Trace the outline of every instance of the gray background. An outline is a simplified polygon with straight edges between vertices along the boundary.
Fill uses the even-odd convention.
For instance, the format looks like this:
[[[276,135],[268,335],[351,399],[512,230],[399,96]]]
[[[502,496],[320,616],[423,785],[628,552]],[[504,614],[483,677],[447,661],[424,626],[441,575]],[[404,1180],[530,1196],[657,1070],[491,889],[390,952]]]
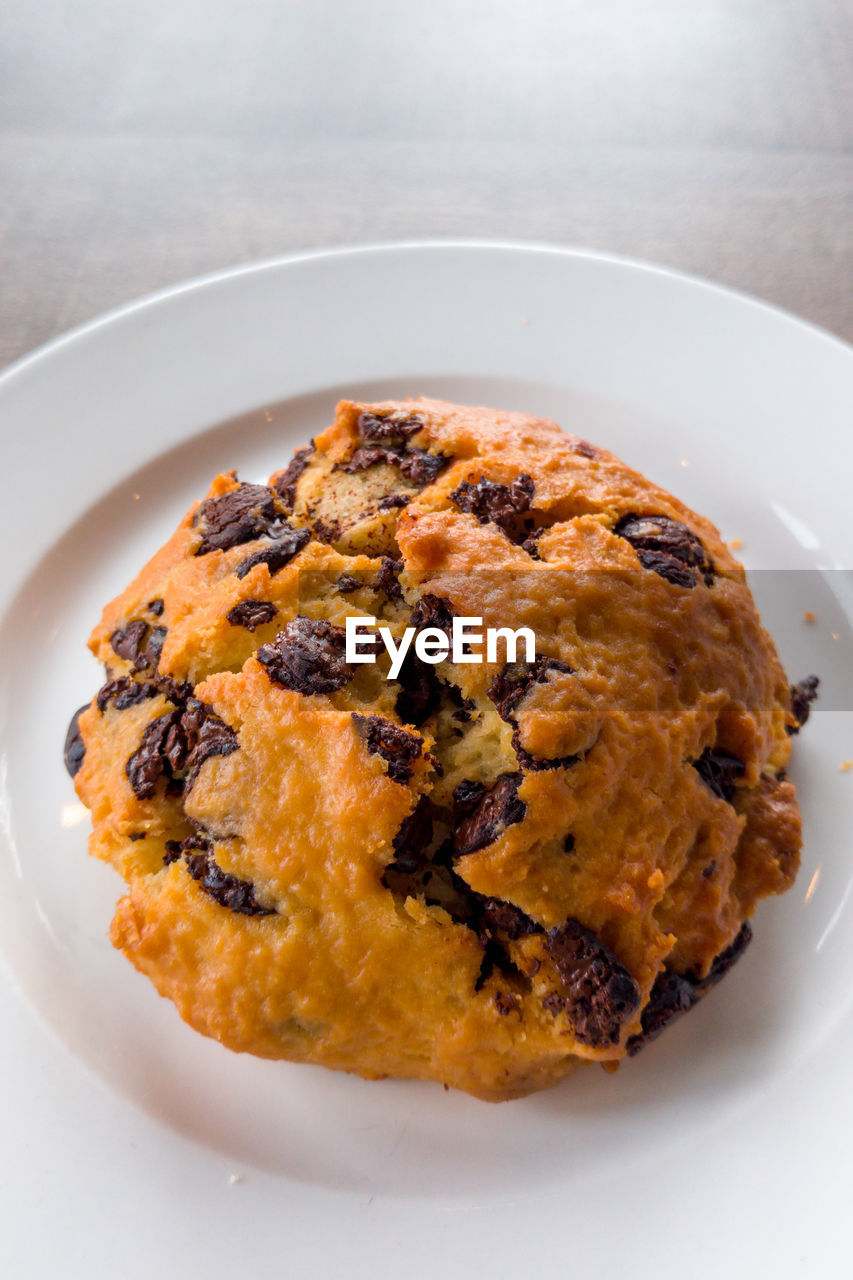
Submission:
[[[853,340],[853,2],[847,0],[291,0],[4,0],[0,14],[0,279],[0,365],[106,308],[199,273],[295,249],[391,238],[458,235],[540,239],[620,252],[683,268],[758,294]]]

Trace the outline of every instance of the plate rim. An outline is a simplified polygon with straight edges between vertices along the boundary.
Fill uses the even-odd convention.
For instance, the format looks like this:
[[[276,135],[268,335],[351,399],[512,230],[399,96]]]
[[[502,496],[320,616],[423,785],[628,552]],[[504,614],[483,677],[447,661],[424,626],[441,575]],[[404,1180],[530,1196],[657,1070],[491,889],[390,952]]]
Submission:
[[[45,358],[106,328],[176,299],[234,280],[296,264],[324,259],[365,257],[403,251],[430,252],[449,249],[550,255],[623,268],[664,279],[671,283],[715,293],[736,303],[765,312],[770,317],[796,327],[853,357],[853,343],[826,328],[760,296],[702,275],[637,257],[571,244],[523,239],[478,237],[426,237],[371,241],[312,249],[296,250],[202,273],[138,296],[72,326],[18,357],[0,372],[0,395],[8,383]]]

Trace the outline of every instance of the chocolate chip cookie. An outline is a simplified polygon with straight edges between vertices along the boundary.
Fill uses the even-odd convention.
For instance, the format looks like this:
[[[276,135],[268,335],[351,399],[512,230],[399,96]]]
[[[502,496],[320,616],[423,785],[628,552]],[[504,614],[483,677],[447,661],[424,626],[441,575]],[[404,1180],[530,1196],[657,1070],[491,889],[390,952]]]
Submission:
[[[796,794],[784,771],[818,688],[813,676],[791,689],[754,606],[744,574],[712,525],[602,449],[532,416],[420,400],[339,404],[334,423],[263,486],[222,474],[125,591],[106,607],[89,645],[106,669],[103,686],[73,718],[65,745],[67,767],[92,818],[91,852],[112,864],[128,883],[112,923],[111,939],[193,1027],[233,1049],[382,1077],[425,1077],[497,1101],[553,1085],[583,1060],[612,1064],[639,1051],[723,977],[748,945],[756,902],[788,888],[796,875],[801,839]],[[394,678],[383,644],[360,663],[346,649],[347,618],[371,618],[398,641],[408,629],[448,637],[457,618],[478,618],[505,640],[495,662],[473,641],[462,652],[427,662],[410,646]],[[506,632],[523,628],[535,635],[535,657],[511,651]]]

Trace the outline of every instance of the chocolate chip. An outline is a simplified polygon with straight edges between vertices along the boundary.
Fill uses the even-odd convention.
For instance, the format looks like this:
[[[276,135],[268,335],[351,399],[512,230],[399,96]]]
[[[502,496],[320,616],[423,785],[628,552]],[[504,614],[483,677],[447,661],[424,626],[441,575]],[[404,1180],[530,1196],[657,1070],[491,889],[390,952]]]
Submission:
[[[379,444],[367,446],[358,446],[351,453],[346,463],[337,465],[346,473],[352,474],[365,470],[377,464],[398,465],[401,450],[387,448]]]
[[[328,521],[318,518],[312,522],[312,529],[314,534],[318,540],[330,545],[335,543],[340,538],[341,532],[340,522],[336,521]]]
[[[709,587],[714,580],[714,567],[697,535],[683,524],[667,516],[626,514],[615,524],[614,533],[628,541],[635,549],[642,565],[678,587],[694,588],[700,576]]]
[[[275,915],[274,909],[263,906],[257,901],[252,883],[225,872],[214,859],[210,842],[203,836],[191,836],[180,842],[167,841],[164,865],[169,865],[182,856],[188,872],[200,885],[202,889],[220,905],[238,914],[251,915]]]
[[[496,991],[493,997],[493,1001],[499,1014],[506,1016],[512,1012],[520,1012],[519,1007],[519,997],[514,994],[501,991]]]
[[[328,693],[340,688],[350,680],[355,672],[345,660],[345,630],[322,620],[313,620],[299,615],[287,624],[272,642],[259,648],[256,657],[264,666],[271,681],[306,695]]]
[[[385,593],[388,599],[403,599],[403,594],[397,576],[403,568],[403,562],[383,554],[381,561],[381,568],[375,580],[374,589]]]
[[[542,932],[542,927],[534,921],[524,912],[513,904],[494,897],[485,897],[481,904],[484,924],[488,932],[505,934],[510,940],[516,940],[520,937]]]
[[[745,921],[733,942],[715,958],[706,977],[702,980],[689,972],[683,975],[664,969],[658,975],[652,988],[649,1000],[642,1013],[640,1032],[630,1037],[627,1043],[628,1054],[633,1057],[646,1044],[655,1039],[670,1023],[689,1010],[723,977],[740,957],[752,940],[752,927]]]
[[[110,645],[117,656],[133,664],[137,664],[143,650],[149,631],[149,626],[144,620],[138,619],[129,623],[126,627],[115,630],[110,637]]]
[[[706,748],[698,759],[691,762],[708,788],[718,797],[730,803],[735,795],[737,781],[744,776],[745,766],[738,758],[722,750],[714,748]]]
[[[418,449],[406,449],[399,456],[399,460],[395,463],[404,477],[419,487],[423,487],[434,482],[442,470],[447,466],[451,459],[447,456]]]
[[[202,555],[218,550],[226,551],[235,546],[265,536],[275,536],[282,521],[277,495],[268,486],[240,483],[235,488],[216,498],[210,498],[201,503],[193,522],[201,531],[202,537],[195,554]]]
[[[129,838],[131,842],[137,842],[146,838],[147,833],[143,831],[144,832],[133,832],[129,833]]]
[[[204,762],[213,755],[228,755],[239,747],[236,732],[218,717],[207,704],[191,697],[185,705],[154,719],[145,727],[139,747],[126,762],[126,774],[134,792],[139,799],[151,799],[161,776],[178,785],[185,793],[191,789]]]
[[[129,676],[108,680],[96,694],[96,706],[103,715],[111,702],[117,710],[123,710],[142,701],[157,695],[160,691],[156,683],[149,681],[137,681]]]
[[[152,628],[145,650],[145,655],[152,670],[157,671],[162,650],[167,634],[167,629],[163,626],[157,626]]]
[[[542,526],[532,530],[520,545],[522,550],[526,552],[532,559],[537,561],[541,559],[538,548],[538,543],[546,529]]]
[[[361,735],[365,738],[368,751],[372,754],[378,754],[388,765],[388,776],[397,783],[406,784],[412,777],[412,762],[421,756],[423,748],[423,739],[395,725],[390,721],[378,715],[366,716],[353,712],[353,720]]]
[[[350,574],[344,573],[337,578],[336,585],[338,590],[343,594],[350,594],[362,587],[364,583],[354,576]]]
[[[135,795],[140,799],[150,799],[154,794],[157,782],[162,776],[171,777],[171,772],[165,753],[168,735],[178,722],[181,714],[177,711],[171,711],[146,724],[139,747],[129,758],[126,764],[125,771]]]
[[[377,505],[377,511],[386,512],[393,509],[405,507],[411,501],[411,495],[404,493],[393,493],[381,498]]]
[[[274,482],[274,489],[285,504],[292,509],[295,499],[295,489],[298,480],[308,466],[311,457],[315,451],[315,446],[313,440],[310,445],[297,451],[286,469]]]
[[[69,724],[64,745],[64,762],[69,775],[73,778],[79,770],[82,764],[86,750],[79,726],[79,716],[89,707],[88,703],[82,706],[74,713]]]
[[[792,735],[798,733],[800,728],[808,721],[812,703],[818,696],[819,677],[815,675],[809,675],[796,684],[790,686],[791,711],[795,724],[788,724],[788,733]]]
[[[110,644],[116,655],[133,664],[136,670],[149,669],[156,672],[168,629],[162,626],[151,627],[142,619],[131,621],[128,625],[113,632],[110,637]]]
[[[354,450],[345,464],[338,464],[346,473],[353,474],[379,464],[383,464],[397,468],[404,477],[419,487],[423,487],[433,482],[441,471],[447,466],[451,459],[445,455],[431,453],[425,450],[396,447],[377,443],[359,446]]]
[[[490,789],[485,790],[475,807],[465,814],[454,830],[453,841],[455,856],[461,857],[478,850],[493,842],[509,826],[520,822],[526,814],[526,803],[518,798],[518,789],[522,779],[522,774],[505,774],[500,776]]]
[[[629,1056],[634,1056],[645,1044],[654,1039],[673,1021],[692,1008],[695,1002],[695,993],[692,984],[677,973],[663,969],[658,975],[652,988],[649,1000],[643,1010],[641,1022],[641,1031],[628,1039],[626,1048]]]
[[[572,452],[588,459],[594,459],[598,457],[599,451],[591,444],[585,440],[581,439],[576,439],[572,444]]]
[[[433,836],[433,825],[429,800],[426,795],[422,795],[411,814],[405,819],[393,840],[393,846],[396,856],[395,861],[392,865],[402,872],[412,874],[421,866]]]
[[[294,529],[285,523],[285,530],[275,541],[247,557],[238,564],[235,571],[238,578],[243,579],[257,564],[266,564],[271,577],[290,562],[293,558],[310,540],[310,531],[304,528]]]
[[[361,439],[374,441],[403,442],[425,427],[425,421],[420,415],[399,410],[384,412],[364,411],[359,415],[357,427]]]
[[[160,617],[164,610],[164,602],[162,598],[156,598],[148,602],[147,606],[147,610],[155,616]]]
[[[410,647],[397,677],[400,688],[395,704],[395,712],[403,722],[419,727],[433,714],[440,704],[441,692],[441,684],[436,675],[434,667],[421,662]]]
[[[155,674],[150,678],[140,682],[130,675],[109,680],[101,687],[96,696],[96,705],[103,715],[110,704],[119,711],[124,710],[142,701],[161,694],[177,706],[183,705],[192,694],[192,686],[185,682],[178,682],[168,676]]]
[[[207,705],[194,698],[188,701],[187,708],[180,720],[180,728],[185,740],[185,760],[179,759],[173,771],[176,775],[183,767],[185,771],[184,786],[185,793],[190,791],[203,764],[212,756],[226,756],[238,749],[239,744],[235,730],[215,715]]]
[[[640,1003],[639,988],[629,972],[612,951],[594,933],[570,917],[559,927],[548,932],[546,946],[562,982],[562,989],[552,994],[557,996],[573,1025],[575,1036],[581,1042],[597,1048],[610,1047],[618,1043],[622,1026],[634,1014]]]
[[[417,657],[412,645],[407,653],[397,679],[401,687],[395,705],[395,709],[400,719],[418,728],[439,706],[443,687],[436,674],[434,665],[422,663]],[[448,601],[426,593],[417,602],[410,617],[410,624],[418,631],[427,627],[436,627],[450,636],[454,614],[452,607]]]
[[[575,847],[575,838],[573,833],[569,833],[564,837],[563,844],[563,850],[568,853],[573,851]]]
[[[511,538],[516,529],[518,515],[529,510],[534,494],[534,484],[529,474],[523,472],[508,486],[502,483],[492,481],[482,476],[477,483],[463,482],[448,496],[463,511],[473,514],[481,524],[494,523]]]
[[[547,682],[552,672],[569,674],[573,674],[573,668],[561,660],[541,655],[532,663],[520,662],[507,664],[499,674],[494,677],[488,689],[488,695],[503,720],[512,723],[514,713],[533,685]]]
[[[453,806],[454,820],[459,820],[463,816],[477,808],[486,792],[485,784],[479,781],[471,780],[464,780],[456,786],[453,795]]]
[[[233,626],[242,627],[253,633],[260,626],[267,624],[276,616],[278,611],[275,605],[269,601],[254,599],[248,599],[233,606],[226,614],[227,621]]]
[[[541,655],[532,663],[508,663],[489,685],[488,694],[502,719],[513,726],[512,744],[519,762],[523,768],[534,771],[564,767],[570,767],[579,761],[580,756],[576,754],[555,758],[535,758],[521,746],[519,729],[514,714],[533,684],[546,682],[552,672],[573,674],[573,669],[560,660]]]
[[[437,628],[446,632],[449,636],[451,632],[453,619],[456,615],[452,606],[447,600],[428,593],[420,597],[414,608],[410,617],[410,623],[417,631],[427,628]]]

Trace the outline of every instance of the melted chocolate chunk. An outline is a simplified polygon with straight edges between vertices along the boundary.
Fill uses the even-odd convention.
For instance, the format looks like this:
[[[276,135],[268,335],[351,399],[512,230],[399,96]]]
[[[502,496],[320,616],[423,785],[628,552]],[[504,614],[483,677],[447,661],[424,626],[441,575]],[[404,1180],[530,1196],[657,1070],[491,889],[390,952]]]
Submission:
[[[662,970],[658,975],[652,988],[649,1000],[643,1011],[641,1021],[641,1032],[630,1037],[626,1045],[629,1056],[633,1056],[647,1043],[654,1039],[673,1021],[691,1009],[696,1001],[694,987],[687,979],[671,971]]]
[[[792,735],[798,733],[801,727],[808,721],[812,703],[818,696],[819,677],[815,675],[810,675],[790,687],[791,711],[795,723],[788,726],[788,733]]]
[[[429,627],[440,629],[450,635],[452,628],[452,621],[456,615],[449,601],[431,594],[425,594],[418,601],[414,608],[410,617],[410,624],[418,631]]]
[[[738,758],[722,750],[714,748],[706,748],[698,759],[691,762],[708,788],[719,798],[731,803],[735,794],[737,781],[744,776],[745,766]]]
[[[343,594],[350,594],[359,589],[364,585],[362,581],[350,574],[344,573],[337,578],[336,585],[338,590]]]
[[[295,529],[284,523],[284,531],[273,542],[242,560],[237,566],[235,571],[238,578],[243,579],[257,564],[266,564],[270,577],[279,571],[310,541],[310,531],[304,528]]]
[[[377,505],[377,510],[381,512],[386,512],[393,509],[405,507],[411,501],[411,495],[404,493],[393,493],[381,498]]]
[[[151,628],[143,619],[136,619],[111,634],[110,644],[117,656],[133,664],[135,670],[149,669],[156,672],[167,631],[166,627],[158,626]]]
[[[277,608],[272,602],[264,600],[249,599],[239,603],[231,608],[226,615],[227,621],[233,626],[242,627],[253,633],[257,628],[270,622],[277,614]]]
[[[640,1003],[639,988],[629,972],[612,951],[592,932],[571,918],[547,935],[547,950],[556,967],[562,982],[562,990],[551,994],[550,1002],[545,1006],[555,1014],[561,1007],[572,1022],[576,1039],[595,1048],[610,1047],[618,1043],[623,1024],[634,1014]]]
[[[191,836],[180,842],[168,840],[163,865],[169,865],[183,857],[188,872],[200,885],[202,889],[220,905],[238,914],[251,915],[275,915],[274,909],[262,906],[256,899],[252,883],[225,872],[214,860],[210,841],[202,836]]]
[[[489,480],[482,476],[477,483],[463,482],[448,496],[463,511],[473,514],[481,524],[494,523],[511,537],[516,528],[518,515],[529,510],[534,494],[534,484],[529,474],[523,472],[508,486],[502,483]]]
[[[454,820],[458,821],[465,815],[472,812],[477,808],[486,792],[485,784],[479,781],[471,780],[464,780],[456,786],[453,795],[453,808]]]
[[[345,630],[322,620],[312,620],[300,615],[288,622],[271,643],[260,647],[256,654],[258,661],[263,664],[271,681],[305,695],[329,693],[342,687],[353,677],[353,669],[345,660]]]
[[[310,459],[315,451],[315,446],[313,440],[310,445],[297,451],[285,471],[275,480],[274,489],[283,502],[292,509],[295,499],[295,489],[298,480],[307,467]]]
[[[172,711],[151,721],[145,728],[139,747],[128,759],[125,769],[126,775],[135,794],[140,799],[150,799],[154,794],[157,782],[162,776],[171,777],[171,770],[165,753],[168,736],[179,720],[181,714],[177,711]]]
[[[441,684],[436,675],[434,667],[421,662],[410,647],[397,678],[400,688],[395,704],[395,711],[403,722],[419,727],[433,714],[440,704],[441,692]]]
[[[238,749],[239,744],[235,730],[213,713],[209,706],[191,697],[181,718],[180,730],[184,738],[173,771],[176,775],[181,769],[185,769],[184,788],[185,794],[191,789],[204,762],[214,756],[226,756]],[[180,754],[186,752],[185,758]]]
[[[403,568],[403,561],[394,559],[388,555],[382,555],[381,568],[376,578],[374,585],[375,590],[384,592],[389,599],[403,599],[403,594],[397,576]]]
[[[148,799],[153,796],[159,779],[163,777],[186,793],[191,789],[204,762],[213,755],[228,755],[239,747],[236,732],[218,717],[207,704],[190,697],[183,706],[154,719],[145,727],[139,747],[128,759],[125,772],[138,799]]]
[[[195,554],[204,555],[216,550],[226,551],[235,546],[265,536],[275,536],[282,522],[277,496],[268,486],[239,483],[237,487],[216,498],[209,498],[201,503],[193,522],[201,531],[202,537]]]
[[[156,598],[148,602],[147,610],[155,616],[160,617],[164,610],[164,602],[162,598]]]
[[[434,482],[442,470],[447,466],[451,459],[447,456],[418,449],[408,449],[402,451],[396,464],[404,477],[419,487],[424,487]]]
[[[546,530],[544,526],[533,529],[520,544],[522,550],[524,550],[532,559],[537,561],[541,559],[538,548],[538,544],[541,537]]]
[[[149,626],[144,620],[138,619],[131,622],[124,628],[117,629],[110,635],[110,644],[117,656],[133,664],[138,664],[141,655],[149,632]]]
[[[82,764],[86,750],[79,726],[79,717],[89,707],[88,703],[82,706],[74,713],[69,724],[64,744],[64,762],[69,775],[73,778],[79,770]]]
[[[407,653],[397,679],[401,687],[394,707],[401,720],[418,727],[437,710],[441,700],[442,683],[437,677],[434,664],[421,663],[411,645]],[[428,627],[436,627],[450,636],[454,612],[448,601],[427,593],[416,604],[410,617],[410,624],[418,631]]]
[[[378,715],[366,716],[353,712],[353,720],[361,735],[365,738],[368,751],[372,754],[378,754],[386,761],[388,776],[397,783],[406,784],[412,777],[412,762],[421,756],[423,748],[423,739],[395,725],[390,721]]]
[[[340,522],[334,521],[328,521],[318,518],[312,522],[312,529],[314,534],[318,540],[330,545],[334,544],[339,538],[341,534]]]
[[[352,453],[342,468],[346,473],[353,474],[379,464],[384,464],[397,468],[403,476],[416,486],[423,487],[433,482],[441,471],[447,466],[451,459],[445,455],[431,453],[425,450],[405,448],[376,443],[358,446]]]
[[[633,1056],[648,1043],[656,1038],[669,1024],[688,1011],[722,978],[740,957],[753,938],[750,923],[745,922],[731,945],[716,957],[706,977],[702,980],[690,973],[681,975],[666,969],[659,973],[652,988],[649,1000],[642,1013],[640,1032],[630,1037],[627,1043],[628,1055]]]
[[[119,711],[160,694],[178,706],[182,706],[192,694],[192,686],[185,682],[178,682],[168,676],[156,675],[141,682],[130,675],[109,680],[98,691],[96,702],[99,711],[104,714],[110,703]]]
[[[492,681],[488,690],[488,695],[495,705],[499,715],[505,721],[512,723],[515,710],[534,684],[547,682],[552,672],[573,674],[573,668],[560,660],[541,655],[532,663],[520,662],[508,664]]]
[[[526,814],[526,803],[518,798],[518,789],[522,779],[522,774],[505,774],[500,776],[490,789],[484,791],[478,803],[467,812],[456,826],[453,835],[453,846],[456,857],[461,857],[478,850],[493,842],[509,826],[520,822]]]
[[[482,899],[481,905],[484,925],[489,933],[503,933],[511,940],[516,940],[520,937],[543,932],[542,927],[519,908],[510,903],[494,897],[487,897]]]
[[[546,759],[534,757],[521,746],[519,730],[514,713],[534,683],[546,683],[551,672],[573,673],[573,669],[560,660],[541,655],[532,663],[521,662],[509,664],[494,678],[487,692],[502,719],[513,726],[512,744],[519,762],[523,768],[534,771],[573,766],[581,757],[575,754],[557,758]]]
[[[96,694],[96,704],[99,711],[103,714],[111,702],[117,710],[124,710],[137,703],[157,695],[160,691],[156,683],[149,681],[137,681],[129,676],[108,680]]]
[[[433,836],[433,826],[430,803],[427,795],[422,795],[411,814],[405,819],[393,841],[393,846],[396,857],[393,866],[400,871],[411,874],[418,870],[422,865]]]
[[[360,437],[365,440],[395,442],[405,442],[425,426],[424,419],[419,415],[398,410],[383,412],[364,411],[359,415],[357,427]]]
[[[667,516],[626,514],[619,520],[613,530],[616,535],[625,539],[634,547],[642,565],[675,585],[687,588],[695,588],[700,576],[709,587],[714,579],[714,568],[700,539],[683,524]]]

